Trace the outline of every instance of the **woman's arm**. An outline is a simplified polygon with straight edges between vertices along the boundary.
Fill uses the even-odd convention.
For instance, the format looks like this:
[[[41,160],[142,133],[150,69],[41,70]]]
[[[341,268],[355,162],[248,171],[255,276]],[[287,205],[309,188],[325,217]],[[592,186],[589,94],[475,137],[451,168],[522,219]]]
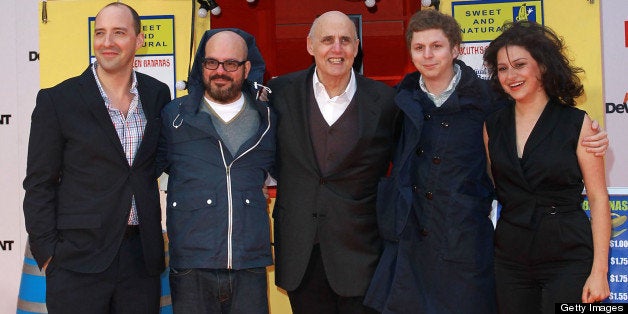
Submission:
[[[593,154],[587,153],[586,148],[582,143],[584,138],[595,134],[591,127],[591,120],[586,114],[581,129],[579,144],[576,152],[583,177],[591,211],[591,225],[593,238],[594,256],[591,272],[583,288],[582,297],[582,302],[589,303],[603,300],[609,296],[610,292],[608,282],[608,259],[611,228],[610,212],[608,194],[606,187],[604,161],[603,157],[597,157]]]

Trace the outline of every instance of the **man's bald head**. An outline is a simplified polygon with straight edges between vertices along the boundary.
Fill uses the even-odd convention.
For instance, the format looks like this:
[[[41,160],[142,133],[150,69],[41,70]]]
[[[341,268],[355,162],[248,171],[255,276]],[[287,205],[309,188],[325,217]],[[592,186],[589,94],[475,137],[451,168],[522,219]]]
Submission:
[[[341,24],[346,26],[350,28],[351,32],[355,35],[354,38],[357,39],[357,31],[355,25],[347,15],[342,12],[338,11],[329,11],[324,13],[315,19],[310,29],[308,36],[311,38],[320,29],[321,25],[332,24]]]
[[[248,47],[244,39],[238,34],[232,31],[223,31],[215,34],[209,38],[206,44],[206,58],[208,48],[213,50],[219,48],[213,46],[221,46],[222,49],[228,49],[233,53],[237,54],[237,59],[241,61],[247,59],[248,53]]]

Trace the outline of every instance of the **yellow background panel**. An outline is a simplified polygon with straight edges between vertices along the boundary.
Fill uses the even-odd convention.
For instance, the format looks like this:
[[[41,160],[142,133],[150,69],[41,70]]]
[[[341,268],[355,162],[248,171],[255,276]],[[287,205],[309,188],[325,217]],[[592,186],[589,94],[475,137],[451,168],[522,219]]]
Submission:
[[[492,3],[468,5],[457,5],[454,9],[453,14],[462,27],[463,35],[463,41],[489,41],[497,37],[502,31],[502,25],[508,21],[513,21],[513,3]],[[533,7],[537,13],[537,22],[542,23],[541,5],[541,1],[526,1],[524,7]],[[516,6],[521,7],[517,2]]]
[[[40,86],[44,88],[53,86],[70,77],[79,75],[88,67],[91,48],[89,44],[89,17],[94,17],[102,7],[108,4],[112,0],[49,0],[47,4],[48,23],[40,22]],[[189,46],[191,27],[190,18],[192,13],[191,2],[187,0],[135,0],[123,2],[132,6],[142,16],[174,15],[175,40],[176,80],[187,80],[187,75],[189,59]],[[41,15],[41,6],[39,8]]]
[[[594,119],[604,125],[604,110],[602,76],[601,32],[599,0],[591,3],[587,0],[542,0],[544,23],[555,31],[558,35],[562,36],[568,50],[568,54],[573,64],[584,69],[585,73],[580,76],[585,89],[585,94],[578,99],[578,107],[586,111]],[[452,0],[442,0],[440,10],[445,13],[452,14]],[[513,1],[511,6],[517,3]],[[538,1],[529,1],[533,3]]]

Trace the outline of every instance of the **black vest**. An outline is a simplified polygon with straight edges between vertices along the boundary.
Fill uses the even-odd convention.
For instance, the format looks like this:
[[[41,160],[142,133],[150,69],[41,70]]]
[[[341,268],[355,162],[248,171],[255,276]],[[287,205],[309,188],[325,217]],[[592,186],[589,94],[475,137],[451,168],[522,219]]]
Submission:
[[[333,125],[329,126],[323,116],[315,99],[312,84],[309,84],[310,91],[308,99],[309,115],[309,125],[312,143],[321,174],[325,176],[332,172],[347,156],[356,144],[359,139],[359,121],[358,108],[356,102],[356,97],[353,98],[343,114],[335,121]]]

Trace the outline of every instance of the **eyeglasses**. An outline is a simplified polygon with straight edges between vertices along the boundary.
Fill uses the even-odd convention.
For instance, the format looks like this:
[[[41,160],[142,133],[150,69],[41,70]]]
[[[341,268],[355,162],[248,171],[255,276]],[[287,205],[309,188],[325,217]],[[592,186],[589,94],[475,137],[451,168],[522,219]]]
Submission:
[[[203,63],[203,67],[208,70],[214,70],[218,69],[219,66],[222,65],[224,70],[228,72],[232,72],[237,70],[240,66],[246,63],[246,60],[242,61],[230,60],[223,61],[221,62],[217,60],[209,58],[206,58]]]

